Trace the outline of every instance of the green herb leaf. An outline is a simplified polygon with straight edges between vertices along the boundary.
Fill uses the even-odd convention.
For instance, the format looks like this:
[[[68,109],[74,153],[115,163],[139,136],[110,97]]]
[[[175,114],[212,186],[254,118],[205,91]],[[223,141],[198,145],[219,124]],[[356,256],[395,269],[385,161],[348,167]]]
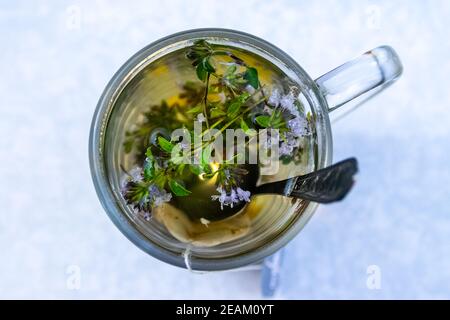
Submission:
[[[209,60],[209,57],[207,57],[203,59],[203,61],[204,69],[209,73],[214,73],[215,71],[215,69],[211,64]]]
[[[177,174],[180,176],[182,176],[185,168],[186,166],[186,164],[182,163],[183,164],[179,164],[176,170]]]
[[[179,165],[183,162],[184,158],[184,157],[181,146],[178,142],[172,149],[171,152],[171,156],[170,161],[175,164],[178,165]]]
[[[201,106],[200,104],[186,111],[186,113],[188,113],[189,114],[202,112],[202,107],[203,109],[202,104]]]
[[[127,202],[132,203],[145,202],[148,196],[148,187],[146,184],[142,183],[136,183],[126,192],[125,197],[127,200]]]
[[[172,192],[177,196],[186,196],[190,194],[191,192],[188,190],[180,183],[175,180],[170,180],[169,182],[169,186]]]
[[[261,115],[256,117],[256,122],[262,127],[266,128],[270,126],[270,117],[265,115]]]
[[[246,135],[251,136],[255,136],[257,133],[255,129],[249,128],[248,124],[247,123],[244,119],[241,119],[241,121],[240,126],[242,130],[243,130]]]
[[[156,174],[156,176],[153,181],[153,183],[159,187],[159,188],[164,189],[165,184],[167,179],[166,176],[165,176],[161,174]]]
[[[251,128],[245,132],[247,135],[253,137],[257,135],[257,131],[254,129]]]
[[[163,137],[161,136],[158,137],[158,142],[160,146],[163,150],[167,152],[171,152],[174,146],[172,143]]]
[[[247,69],[245,73],[244,74],[244,79],[247,80],[248,84],[250,84],[253,88],[258,89],[259,85],[259,82],[257,69],[256,69],[252,67],[247,67]]]
[[[247,132],[249,130],[249,126],[248,125],[242,117],[240,124],[241,128],[244,132]]]
[[[242,105],[243,104],[239,101],[238,101],[231,103],[231,104],[228,108],[227,115],[232,118],[236,117]]]
[[[200,61],[202,62],[198,64],[196,68],[197,77],[202,81],[205,81],[208,75],[208,74],[216,72],[215,71],[215,69],[211,64],[209,60],[209,56],[205,57]]]
[[[234,74],[236,72],[237,68],[235,64],[233,64],[227,68],[225,72],[225,76],[228,76]]]
[[[153,155],[150,147],[148,147],[145,154],[147,158],[153,160],[154,158],[154,156]]]
[[[191,172],[195,175],[200,175],[203,171],[201,166],[197,165],[189,165],[189,168]]]
[[[201,81],[205,81],[208,73],[203,63],[199,63],[196,68],[196,72],[197,76]]]
[[[281,128],[285,127],[285,121],[281,110],[277,111],[276,111],[272,113],[270,124],[272,128]]]
[[[292,161],[292,156],[284,155],[283,154],[280,158],[280,159],[282,162],[282,164],[287,165]]]
[[[154,165],[152,160],[150,159],[149,159],[145,161],[144,170],[144,178],[145,180],[149,180],[152,178],[153,178],[155,170],[154,169]]]
[[[211,158],[212,144],[208,144],[203,150],[202,152],[201,163],[204,167],[205,166],[209,165]]]
[[[236,98],[243,104],[244,103],[245,103],[250,96],[250,94],[246,92],[243,93]]]
[[[222,110],[217,108],[213,108],[210,110],[211,118],[216,118],[222,116],[227,114]]]

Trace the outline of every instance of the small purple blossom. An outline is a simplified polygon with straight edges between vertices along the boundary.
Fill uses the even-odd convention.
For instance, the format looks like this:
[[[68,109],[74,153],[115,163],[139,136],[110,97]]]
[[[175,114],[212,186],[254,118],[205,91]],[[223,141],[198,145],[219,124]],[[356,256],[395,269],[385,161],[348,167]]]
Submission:
[[[280,156],[285,155],[291,155],[293,151],[294,147],[288,143],[282,142],[279,147],[279,152]]]
[[[287,95],[283,96],[280,102],[281,107],[295,117],[299,117],[300,115],[298,108],[295,104],[295,98],[292,92],[291,92]]]
[[[300,138],[308,132],[307,122],[303,115],[300,114],[299,109],[295,102],[296,100],[294,93],[292,91],[285,95],[280,94],[279,89],[274,89],[268,100],[269,106],[265,105],[264,112],[269,115],[273,113],[274,108],[280,107],[280,108],[289,114],[285,117],[291,118],[287,121],[287,128],[289,131],[282,133],[282,139],[277,135],[271,134],[266,141],[263,142],[263,147],[266,149],[275,144],[279,143],[279,155],[291,155],[294,151],[295,148],[299,147],[300,143]]]
[[[236,189],[231,189],[230,196],[229,194],[230,200],[232,203],[236,203],[239,202],[239,199],[235,190]]]
[[[271,94],[268,100],[268,103],[273,106],[276,107],[280,103],[281,95],[278,89],[274,89]]]
[[[289,94],[282,96],[279,103],[283,109],[290,110],[294,104],[294,96],[291,91]]]
[[[279,131],[280,130],[274,129],[270,129],[272,130],[267,130],[267,138],[262,140],[262,145],[264,149],[268,149],[272,148],[273,145],[278,145],[280,140]]]
[[[140,167],[135,167],[128,172],[121,178],[120,185],[122,189],[125,189],[127,185],[130,181],[136,183],[137,183],[143,180],[142,172],[142,168]]]
[[[184,151],[189,151],[191,149],[191,145],[189,143],[185,142],[180,142],[179,145],[180,149]]]
[[[149,201],[153,204],[153,208],[159,206],[165,202],[169,202],[172,198],[172,194],[160,188],[153,184],[148,188],[149,192]]]
[[[137,182],[143,181],[142,180],[142,168],[138,167],[136,167],[129,171],[129,175],[132,181]]]
[[[238,187],[236,190],[239,200],[248,202],[250,201],[250,197],[251,193],[248,191],[242,189]]]
[[[290,130],[295,136],[299,137],[305,134],[306,134],[307,127],[307,123],[304,118],[298,117],[296,117],[288,121],[288,126]]]
[[[247,85],[245,88],[245,89],[248,93],[253,94],[255,93],[255,90],[251,85]]]
[[[141,217],[146,221],[150,221],[152,216],[151,212],[145,211],[141,209],[137,206],[134,206],[132,209],[133,212],[136,217]]]
[[[295,148],[299,147],[300,143],[300,139],[302,135],[299,131],[295,132],[291,130],[291,131],[287,132],[284,134],[284,138],[280,145],[279,151],[280,155],[291,155]]]
[[[268,100],[268,104],[276,108],[276,107],[280,107],[284,110],[285,110],[295,117],[299,117],[301,115],[300,114],[296,105],[295,104],[295,97],[293,93],[291,92],[286,95],[281,95],[278,89],[274,89],[271,95]],[[269,114],[273,113],[272,112],[268,110],[265,107],[264,111]]]
[[[224,206],[229,206],[233,209],[234,204],[243,201],[249,202],[251,193],[242,189],[238,187],[237,189],[232,188],[229,194],[227,192],[222,186],[218,186],[217,191],[221,194],[217,195],[213,195],[211,196],[212,200],[219,200],[221,207],[222,211]]]

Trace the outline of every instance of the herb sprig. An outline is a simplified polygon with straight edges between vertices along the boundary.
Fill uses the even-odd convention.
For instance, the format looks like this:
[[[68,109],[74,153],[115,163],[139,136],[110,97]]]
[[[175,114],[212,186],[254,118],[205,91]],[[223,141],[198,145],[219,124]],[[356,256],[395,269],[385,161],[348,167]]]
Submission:
[[[172,156],[187,150],[192,160],[199,148],[192,143],[187,145],[180,142],[171,140],[169,133],[175,129],[182,128],[188,131],[190,136],[194,136],[194,122],[205,122],[205,127],[199,137],[203,137],[213,129],[217,129],[219,135],[227,129],[241,129],[249,136],[254,138],[258,129],[278,129],[278,136],[270,136],[269,139],[278,139],[282,161],[291,161],[300,149],[299,139],[306,133],[307,123],[301,109],[301,104],[291,92],[284,96],[275,88],[268,98],[259,78],[258,71],[254,66],[249,65],[232,51],[200,39],[186,50],[186,58],[190,61],[198,81],[190,81],[185,83],[179,95],[185,102],[186,106],[175,103],[169,106],[165,100],[159,105],[153,105],[144,115],[144,121],[133,130],[125,132],[124,151],[128,153],[135,151],[137,163],[143,164],[129,172],[125,171],[126,177],[122,187],[122,194],[129,205],[139,214],[148,219],[154,208],[172,200],[172,198],[189,196],[191,192],[186,186],[186,178],[192,175],[201,176],[205,179],[215,179],[218,194],[211,197],[213,201],[219,201],[222,206],[232,206],[241,201],[250,201],[250,192],[241,188],[243,179],[249,172],[236,163],[234,158],[226,159],[217,165],[212,163],[211,144],[217,136],[213,135],[211,141],[202,141],[200,146],[202,151],[199,163],[182,161],[181,157]]]

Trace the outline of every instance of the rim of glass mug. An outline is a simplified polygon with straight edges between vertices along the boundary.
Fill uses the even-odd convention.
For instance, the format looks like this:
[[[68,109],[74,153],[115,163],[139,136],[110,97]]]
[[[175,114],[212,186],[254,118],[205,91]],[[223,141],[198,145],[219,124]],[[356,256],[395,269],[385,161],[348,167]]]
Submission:
[[[403,68],[394,50],[388,46],[379,47],[333,70],[314,81],[291,57],[275,46],[264,40],[249,34],[233,30],[212,28],[183,31],[163,38],[148,45],[132,56],[114,75],[105,88],[98,102],[92,121],[89,140],[89,154],[91,173],[97,194],[105,211],[116,226],[128,239],[145,252],[167,263],[185,268],[187,267],[183,256],[164,249],[141,233],[123,212],[116,199],[108,177],[104,159],[105,134],[109,119],[116,101],[121,92],[126,86],[142,69],[153,61],[178,48],[189,45],[196,39],[201,38],[226,40],[232,43],[243,43],[266,55],[266,59],[282,64],[302,81],[299,84],[316,116],[317,144],[318,148],[316,165],[318,170],[332,163],[332,132],[328,113],[362,94],[370,92],[370,95],[381,90],[400,76]],[[298,234],[317,208],[318,204],[309,202],[306,207],[276,238],[254,250],[229,257],[209,259],[198,258],[191,261],[189,267],[195,270],[211,271],[233,269],[257,262],[277,251]]]

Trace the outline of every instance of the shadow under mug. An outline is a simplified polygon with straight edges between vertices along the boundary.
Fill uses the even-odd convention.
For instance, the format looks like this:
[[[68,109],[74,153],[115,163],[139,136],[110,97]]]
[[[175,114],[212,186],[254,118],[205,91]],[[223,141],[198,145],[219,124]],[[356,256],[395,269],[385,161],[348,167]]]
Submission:
[[[155,229],[153,234],[144,233],[129,216],[124,213],[126,206],[120,196],[117,184],[112,180],[108,170],[105,147],[108,143],[108,126],[113,126],[112,115],[116,101],[125,87],[137,74],[154,61],[171,52],[190,46],[196,39],[205,39],[213,43],[224,44],[244,49],[262,57],[275,65],[288,74],[297,83],[307,100],[314,115],[316,136],[315,169],[319,169],[330,165],[332,161],[332,136],[329,113],[356,98],[372,96],[394,82],[402,74],[402,65],[395,51],[387,46],[378,47],[314,80],[288,55],[270,43],[251,35],[233,30],[219,29],[195,29],[174,34],[159,40],[147,46],[130,58],[116,73],[106,87],[99,101],[93,118],[89,141],[89,153],[92,178],[99,198],[107,214],[124,235],[145,252],[167,263],[196,270],[208,271],[234,269],[258,262],[275,252],[289,242],[304,226],[317,208],[317,203],[306,202],[300,207],[292,207],[293,213],[288,219],[278,221],[277,230],[245,240],[206,249],[196,249],[176,241],[159,229]]]

